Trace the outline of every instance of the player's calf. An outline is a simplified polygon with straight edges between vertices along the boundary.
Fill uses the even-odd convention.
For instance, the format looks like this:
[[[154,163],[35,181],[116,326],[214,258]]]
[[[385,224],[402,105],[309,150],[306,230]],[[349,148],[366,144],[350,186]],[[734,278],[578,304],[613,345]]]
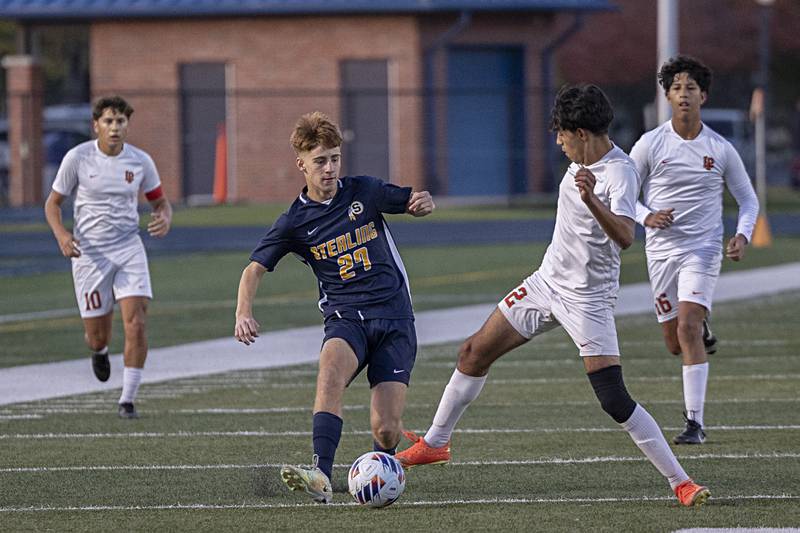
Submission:
[[[636,403],[630,396],[623,382],[621,365],[613,365],[588,374],[589,380],[600,403],[603,410],[613,418],[618,423],[622,423],[628,420],[636,407]]]

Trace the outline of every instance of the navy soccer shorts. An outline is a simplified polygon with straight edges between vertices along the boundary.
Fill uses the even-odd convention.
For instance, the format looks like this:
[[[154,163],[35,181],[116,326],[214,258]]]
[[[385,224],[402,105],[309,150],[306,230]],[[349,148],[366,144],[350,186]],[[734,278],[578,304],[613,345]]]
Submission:
[[[340,338],[347,342],[354,352],[358,360],[358,367],[351,381],[366,367],[368,380],[371,387],[383,382],[396,381],[408,385],[415,360],[417,348],[417,339],[413,319],[378,319],[356,320],[331,316],[325,322],[323,343],[332,338]]]

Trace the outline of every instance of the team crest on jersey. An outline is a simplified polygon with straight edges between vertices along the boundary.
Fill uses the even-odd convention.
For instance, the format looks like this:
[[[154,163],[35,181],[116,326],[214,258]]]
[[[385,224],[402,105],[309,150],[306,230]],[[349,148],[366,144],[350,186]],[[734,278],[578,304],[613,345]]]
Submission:
[[[131,183],[133,182],[134,178],[134,172],[129,170],[126,170],[125,173],[125,178],[126,182]]]
[[[355,221],[356,217],[364,212],[364,207],[362,203],[358,201],[354,201],[350,206],[348,210],[348,216],[351,221]]]
[[[703,159],[703,167],[707,170],[711,170],[714,166],[715,162],[713,158],[708,156],[704,156]]]

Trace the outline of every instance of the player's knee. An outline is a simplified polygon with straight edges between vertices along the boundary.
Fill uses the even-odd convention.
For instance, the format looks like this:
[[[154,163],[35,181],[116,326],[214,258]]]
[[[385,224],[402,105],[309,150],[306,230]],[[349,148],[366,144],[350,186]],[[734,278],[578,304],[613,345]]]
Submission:
[[[488,372],[490,364],[486,363],[480,349],[473,336],[462,343],[459,349],[458,364],[458,368],[469,375],[476,376],[484,375]]]
[[[373,425],[372,430],[375,441],[384,449],[392,449],[399,443],[401,436],[400,422],[394,423],[381,421]]]
[[[632,399],[627,391],[623,381],[621,365],[613,365],[592,373],[588,374],[589,380],[600,403],[603,410],[613,418],[618,423],[622,423],[628,420],[636,407],[636,402]]]
[[[129,317],[124,322],[124,328],[127,336],[138,335],[144,334],[146,326],[146,316],[143,311],[142,313],[136,313]]]
[[[702,335],[702,324],[691,321],[679,321],[677,328],[677,334],[679,339],[692,342],[699,340]]]
[[[85,340],[88,347],[93,351],[99,351],[108,346],[110,333],[99,331],[91,333],[85,333]]]
[[[681,348],[679,342],[675,339],[670,338],[666,338],[665,343],[668,350],[672,355],[678,356],[682,354]]]

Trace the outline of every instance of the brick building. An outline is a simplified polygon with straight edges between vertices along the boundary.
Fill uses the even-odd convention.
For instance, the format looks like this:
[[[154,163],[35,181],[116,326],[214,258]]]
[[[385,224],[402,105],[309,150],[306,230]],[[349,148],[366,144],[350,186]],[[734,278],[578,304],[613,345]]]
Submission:
[[[387,0],[383,1],[235,0],[216,1],[144,0],[133,3],[114,2],[107,6],[91,0],[0,1],[0,17],[16,19],[27,29],[42,23],[89,22],[91,94],[119,93],[130,100],[135,109],[129,141],[149,152],[155,158],[168,194],[174,199],[203,200],[211,196],[221,136],[224,130],[229,201],[285,200],[294,197],[301,183],[287,139],[295,120],[302,113],[320,109],[339,121],[345,133],[344,160],[346,174],[372,174],[399,183],[454,196],[503,196],[547,191],[552,185],[552,136],[546,132],[547,114],[552,98],[552,56],[574,30],[580,13],[613,8],[609,0]],[[9,111],[25,104],[18,93],[9,95]],[[12,139],[12,155],[20,168],[21,152]]]

